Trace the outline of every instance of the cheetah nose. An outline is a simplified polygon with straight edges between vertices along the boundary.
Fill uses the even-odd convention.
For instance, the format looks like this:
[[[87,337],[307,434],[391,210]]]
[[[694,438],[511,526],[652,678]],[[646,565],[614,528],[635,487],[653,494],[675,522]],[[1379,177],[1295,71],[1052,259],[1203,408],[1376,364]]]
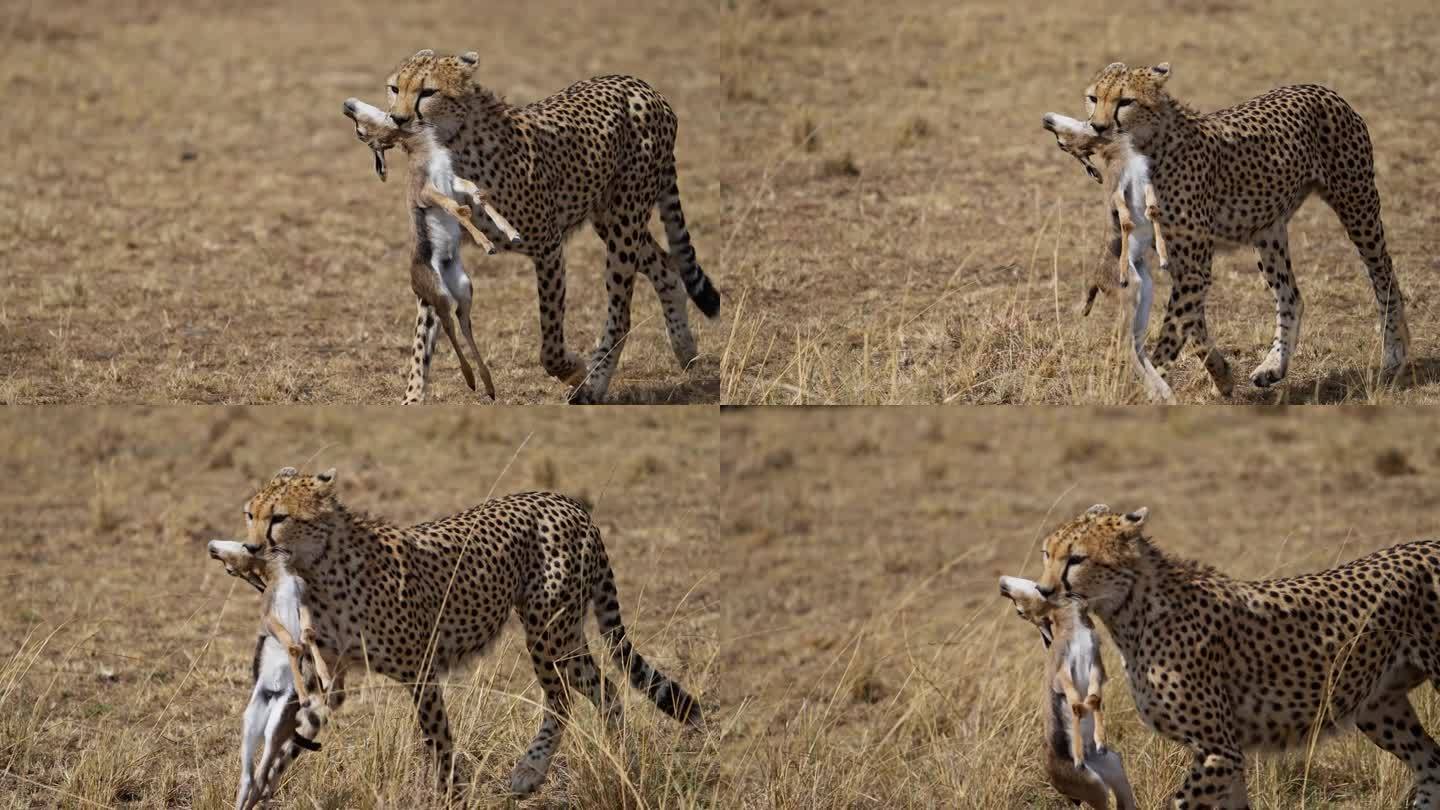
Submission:
[[[1038,585],[1036,587],[1037,592],[1045,599],[1049,599],[1056,590],[1052,587],[1046,587]]]
[[[397,126],[402,126],[410,120],[410,116],[404,116],[396,114],[391,114],[391,118]]]
[[[1097,135],[1103,135],[1110,127],[1111,125],[1091,122],[1092,127]]]

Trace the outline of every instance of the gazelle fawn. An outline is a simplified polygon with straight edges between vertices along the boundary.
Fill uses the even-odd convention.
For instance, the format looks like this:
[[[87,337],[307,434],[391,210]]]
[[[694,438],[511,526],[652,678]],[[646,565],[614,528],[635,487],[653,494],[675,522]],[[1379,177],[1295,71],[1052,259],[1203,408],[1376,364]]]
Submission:
[[[456,334],[456,319],[488,395],[493,401],[495,394],[491,373],[474,341],[471,323],[472,286],[460,260],[460,228],[464,228],[487,253],[495,253],[494,245],[472,222],[473,209],[466,202],[472,199],[512,243],[520,241],[519,235],[490,203],[484,192],[471,182],[454,175],[450,154],[437,140],[431,128],[416,120],[404,127],[397,126],[384,112],[353,97],[345,102],[344,111],[355,123],[357,137],[373,150],[376,170],[383,180],[386,176],[385,151],[397,144],[407,153],[409,162],[407,201],[412,216],[413,248],[410,268],[412,289],[418,300],[421,319],[427,317],[426,307],[435,313],[456,354],[468,387],[477,391],[475,377]],[[419,401],[423,394],[423,387],[411,379],[405,402]],[[428,369],[430,346],[423,346],[421,364]]]
[[[1128,287],[1126,302],[1133,346],[1130,360],[1152,400],[1173,402],[1173,392],[1143,349],[1153,297],[1153,280],[1150,268],[1150,250],[1154,248],[1162,270],[1168,267],[1168,255],[1160,225],[1161,210],[1150,178],[1148,159],[1133,150],[1128,136],[1121,134],[1100,135],[1090,124],[1055,113],[1047,113],[1043,120],[1045,129],[1055,135],[1059,147],[1079,160],[1091,176],[1105,186],[1106,218],[1111,224],[1110,253],[1117,258],[1118,266],[1113,272],[1102,262],[1096,275],[1087,286],[1081,315],[1088,314],[1098,293]],[[1099,168],[1090,160],[1099,159]]]
[[[1013,577],[1000,577],[1001,594],[1012,601],[1018,614],[1038,627],[1049,654],[1043,682],[1046,772],[1053,787],[1071,800],[1099,810],[1108,810],[1110,792],[1114,793],[1119,810],[1132,810],[1137,806],[1119,752],[1106,748],[1102,696],[1106,678],[1101,656],[1101,641],[1081,601],[1072,599],[1059,608],[1050,606],[1032,581]]]

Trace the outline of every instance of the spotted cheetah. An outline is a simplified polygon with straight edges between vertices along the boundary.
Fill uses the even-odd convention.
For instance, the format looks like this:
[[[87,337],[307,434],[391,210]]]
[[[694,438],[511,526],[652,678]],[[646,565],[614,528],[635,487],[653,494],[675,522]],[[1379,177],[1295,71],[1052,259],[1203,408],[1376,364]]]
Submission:
[[[570,689],[578,690],[598,707],[612,726],[619,718],[618,690],[598,669],[588,649],[583,623],[591,608],[614,661],[661,710],[692,728],[702,727],[702,707],[680,685],[649,665],[632,646],[621,618],[614,577],[597,527],[582,504],[561,495],[536,491],[495,498],[458,514],[406,528],[348,510],[335,494],[335,470],[306,476],[289,467],[280,470],[244,507],[250,544],[289,548],[291,569],[305,579],[318,650],[339,667],[356,664],[411,686],[421,728],[444,783],[453,777],[452,739],[437,677],[486,651],[512,610],[521,618],[534,668],[545,695],[545,715],[537,734],[511,774],[510,787],[518,795],[533,792],[542,783],[568,720]]]
[[[1129,684],[1141,717],[1150,728],[1192,750],[1194,764],[1174,799],[1175,808],[1248,808],[1244,768],[1245,750],[1287,748],[1353,723],[1377,745],[1404,761],[1415,777],[1414,808],[1440,808],[1440,747],[1423,729],[1408,698],[1409,690],[1440,676],[1440,540],[1395,545],[1328,571],[1282,579],[1251,581],[1235,580],[1204,564],[1169,556],[1143,534],[1147,509],[1120,515],[1099,504],[1053,531],[1044,542],[1044,570],[1036,588],[1057,606],[1073,596],[1084,598],[1092,614],[1103,622],[1124,658]]]
[[[1271,350],[1249,377],[1255,386],[1270,387],[1284,378],[1296,346],[1303,306],[1292,272],[1286,224],[1309,196],[1315,192],[1334,210],[1367,267],[1380,311],[1385,372],[1395,373],[1405,362],[1409,339],[1402,296],[1387,249],[1375,180],[1372,144],[1363,118],[1334,91],[1316,84],[1281,87],[1233,107],[1202,115],[1172,97],[1163,89],[1172,72],[1169,64],[1132,68],[1117,62],[1102,69],[1085,92],[1089,121],[1099,133],[1128,134],[1136,151],[1150,160],[1152,181],[1165,219],[1173,286],[1159,337],[1152,354],[1153,364],[1162,371],[1175,360],[1187,340],[1192,340],[1219,394],[1228,396],[1234,388],[1230,368],[1208,333],[1204,309],[1216,247],[1246,243],[1258,249],[1260,270],[1276,301],[1276,328]]]
[[[666,99],[642,80],[627,76],[604,76],[577,82],[561,92],[526,106],[512,106],[473,79],[479,57],[475,52],[442,57],[425,48],[404,61],[387,80],[390,116],[402,126],[414,119],[428,125],[452,156],[455,173],[485,189],[523,237],[519,244],[504,243],[492,223],[481,219],[475,223],[503,248],[531,257],[536,268],[544,370],[571,385],[570,402],[603,401],[630,328],[630,303],[636,271],[647,276],[660,299],[673,352],[683,369],[698,355],[688,323],[687,294],[708,318],[718,315],[721,298],[697,262],[681,206],[675,167],[676,118]],[[607,323],[588,364],[567,349],[564,338],[565,289],[564,240],[587,220],[608,250],[605,284],[609,306]],[[422,311],[416,322],[416,345],[433,345],[436,320]],[[658,207],[670,250],[662,251],[647,227],[652,209]],[[412,359],[409,385],[423,392],[428,368]]]

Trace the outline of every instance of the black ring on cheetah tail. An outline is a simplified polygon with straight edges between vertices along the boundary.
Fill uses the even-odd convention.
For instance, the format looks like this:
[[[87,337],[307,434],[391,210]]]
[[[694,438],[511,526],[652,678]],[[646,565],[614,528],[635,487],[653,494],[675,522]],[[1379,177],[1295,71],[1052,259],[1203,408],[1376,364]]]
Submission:
[[[322,744],[296,734],[293,738],[293,742],[300,747],[313,752],[319,752],[322,748]]]

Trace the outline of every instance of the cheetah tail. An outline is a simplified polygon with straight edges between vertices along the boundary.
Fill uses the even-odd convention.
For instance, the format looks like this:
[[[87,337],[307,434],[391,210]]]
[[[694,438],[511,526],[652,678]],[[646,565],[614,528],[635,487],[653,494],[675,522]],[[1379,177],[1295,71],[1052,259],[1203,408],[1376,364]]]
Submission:
[[[696,728],[703,727],[702,711],[699,703],[676,682],[649,664],[631,644],[621,617],[613,572],[602,552],[600,577],[592,589],[592,597],[600,632],[617,666],[626,673],[632,686],[646,694],[659,709],[677,720]]]
[[[681,205],[677,181],[672,167],[670,171],[669,183],[658,199],[658,209],[664,226],[671,260],[676,264],[688,294],[703,314],[710,318],[717,317],[720,307],[720,295],[699,265],[690,237]]]

